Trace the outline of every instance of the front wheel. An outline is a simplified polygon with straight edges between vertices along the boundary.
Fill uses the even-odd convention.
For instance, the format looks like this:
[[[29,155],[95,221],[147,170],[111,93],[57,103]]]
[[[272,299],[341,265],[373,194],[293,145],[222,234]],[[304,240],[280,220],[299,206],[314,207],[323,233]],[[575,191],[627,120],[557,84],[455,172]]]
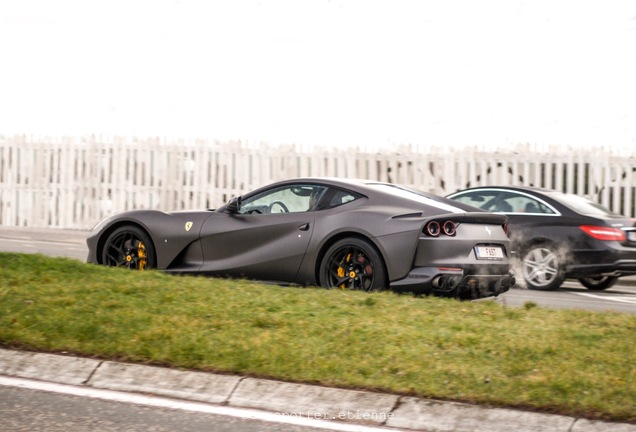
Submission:
[[[601,277],[580,278],[579,281],[582,285],[588,289],[598,291],[607,289],[615,285],[618,281],[618,277],[612,276],[599,276]]]
[[[156,256],[153,244],[146,232],[135,226],[123,226],[113,231],[106,240],[102,252],[102,264],[109,266],[123,267],[128,269],[143,270],[154,268],[156,267]]]
[[[327,251],[320,265],[319,281],[322,286],[330,288],[335,287],[346,289],[369,291],[380,291],[387,288],[387,275],[383,260],[373,245],[364,240],[356,238],[345,238],[334,243]]]
[[[553,246],[546,244],[541,244],[530,247],[523,256],[523,276],[528,289],[548,291],[558,289],[564,281],[564,276],[563,267],[558,252]]]

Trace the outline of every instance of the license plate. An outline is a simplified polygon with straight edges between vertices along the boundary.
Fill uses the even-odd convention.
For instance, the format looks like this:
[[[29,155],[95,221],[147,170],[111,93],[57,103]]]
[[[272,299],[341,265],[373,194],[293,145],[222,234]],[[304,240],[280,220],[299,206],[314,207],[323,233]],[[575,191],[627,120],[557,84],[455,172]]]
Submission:
[[[477,259],[484,260],[502,260],[504,256],[502,248],[498,246],[475,246],[475,252]]]
[[[636,241],[636,231],[628,231],[627,233],[629,242],[630,241]]]

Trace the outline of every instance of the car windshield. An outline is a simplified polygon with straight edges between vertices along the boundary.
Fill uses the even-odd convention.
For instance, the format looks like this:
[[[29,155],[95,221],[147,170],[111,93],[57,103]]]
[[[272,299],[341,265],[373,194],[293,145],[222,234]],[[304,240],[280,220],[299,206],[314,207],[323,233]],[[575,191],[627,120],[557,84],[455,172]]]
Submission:
[[[604,216],[620,216],[601,205],[586,198],[577,195],[556,193],[553,197],[571,209],[584,215],[606,217]]]
[[[435,199],[421,192],[417,192],[413,190],[403,188],[395,185],[383,183],[373,183],[368,185],[396,196],[411,200],[415,202],[431,206],[451,212],[456,213],[464,213],[464,211],[459,208]]]

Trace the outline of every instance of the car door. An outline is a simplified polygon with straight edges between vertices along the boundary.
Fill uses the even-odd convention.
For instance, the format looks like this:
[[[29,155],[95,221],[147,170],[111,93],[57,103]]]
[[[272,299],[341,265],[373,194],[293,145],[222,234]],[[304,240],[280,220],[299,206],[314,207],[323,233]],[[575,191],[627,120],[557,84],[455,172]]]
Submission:
[[[285,282],[294,282],[305,254],[314,229],[315,214],[313,209],[315,197],[324,191],[322,186],[295,184],[271,189],[247,198],[242,201],[236,213],[218,213],[209,218],[201,229],[201,240],[204,258],[202,272],[219,275]]]

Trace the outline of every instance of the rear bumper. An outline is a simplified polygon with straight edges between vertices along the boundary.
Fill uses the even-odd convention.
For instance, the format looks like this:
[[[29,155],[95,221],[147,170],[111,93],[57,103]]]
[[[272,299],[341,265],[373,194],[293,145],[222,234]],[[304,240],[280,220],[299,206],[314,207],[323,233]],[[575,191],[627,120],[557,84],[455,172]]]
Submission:
[[[606,242],[598,241],[593,244],[595,247],[572,249],[565,266],[565,271],[566,277],[571,278],[602,276],[623,276],[636,274],[636,249],[632,247],[627,247],[622,245],[617,242]]]
[[[433,267],[419,267],[414,269],[403,279],[391,283],[391,290],[404,291],[470,300],[497,296],[509,290],[516,282],[514,274],[507,265],[499,268],[497,272],[475,272],[467,273],[465,270]]]
[[[610,263],[600,263],[584,264],[586,263],[572,264],[568,265],[566,269],[566,276],[573,278],[599,276],[621,276],[636,275],[636,260],[620,260]]]

